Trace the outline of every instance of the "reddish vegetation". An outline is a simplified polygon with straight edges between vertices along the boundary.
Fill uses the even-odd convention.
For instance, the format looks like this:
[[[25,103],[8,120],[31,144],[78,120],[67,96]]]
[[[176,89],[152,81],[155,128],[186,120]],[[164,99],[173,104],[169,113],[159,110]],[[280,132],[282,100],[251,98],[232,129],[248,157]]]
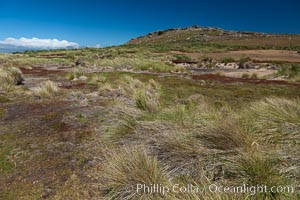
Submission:
[[[283,85],[300,86],[300,84],[298,83],[292,83],[287,81],[281,80],[274,80],[256,79],[246,79],[240,78],[228,77],[212,74],[203,74],[201,75],[192,75],[192,79],[197,80],[213,80],[218,81],[224,83],[232,83],[239,82],[243,83],[262,84],[272,84]]]
[[[232,51],[217,53],[208,53],[208,57],[214,58],[218,60],[222,60],[225,57],[230,57],[238,61],[241,57],[242,55],[246,55],[250,57],[253,61],[258,62],[268,62],[273,61],[285,63],[287,62],[296,63],[300,63],[300,55],[297,51],[281,50],[240,50],[236,51]],[[176,51],[172,51],[169,53],[175,54],[184,55],[188,56],[193,59],[196,60],[202,57],[203,53],[192,52],[192,53],[188,52]]]
[[[43,67],[35,67],[31,69],[21,68],[20,68],[23,74],[28,74],[40,76],[46,76],[52,74],[65,73],[65,71],[61,70],[48,70]]]
[[[4,120],[13,120],[24,119],[27,117],[32,118],[32,116],[44,116],[54,111],[59,113],[59,112],[63,113],[64,110],[67,110],[69,103],[70,102],[64,101],[54,101],[56,102],[42,103],[29,103],[23,104],[25,103],[16,104],[7,108],[8,113]]]
[[[69,89],[97,89],[97,86],[93,85],[89,85],[83,82],[78,82],[80,83],[74,83],[66,85],[59,86],[62,88]]]
[[[66,56],[66,54],[64,53],[59,53],[55,54],[41,54],[36,57],[49,58],[65,58]]]

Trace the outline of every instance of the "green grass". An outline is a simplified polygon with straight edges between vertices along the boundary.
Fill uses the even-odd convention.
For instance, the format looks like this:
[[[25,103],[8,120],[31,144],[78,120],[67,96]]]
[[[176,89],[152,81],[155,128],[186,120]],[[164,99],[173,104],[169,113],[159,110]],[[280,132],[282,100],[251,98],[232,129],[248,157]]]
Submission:
[[[186,55],[174,55],[175,61],[183,61],[181,62],[188,61],[192,61],[192,58]]]
[[[126,115],[122,117],[118,124],[117,124],[113,127],[111,127],[105,131],[105,139],[112,142],[117,142],[131,135],[132,134],[134,134],[135,127],[137,126],[137,121],[134,116],[133,116]]]
[[[298,64],[285,64],[287,65],[282,65],[278,71],[278,73],[277,71],[278,76],[285,76],[289,79],[293,81],[300,81],[300,65]]]
[[[5,114],[6,112],[4,108],[0,107],[0,118],[2,118]]]
[[[6,103],[10,101],[11,100],[7,97],[2,95],[0,95],[0,103]]]
[[[109,59],[105,59],[97,60],[94,64],[98,67],[111,67],[115,69],[132,69],[136,71],[141,71],[160,72],[158,73],[166,72],[170,72],[174,67],[160,60],[156,60],[143,57],[130,58],[122,57],[117,57],[119,58]]]
[[[141,89],[139,90],[134,92],[134,97],[137,108],[152,113],[156,112],[159,108],[159,94],[155,91],[150,92],[150,91],[145,89]]]
[[[243,55],[240,57],[239,64],[241,65],[247,62],[251,61],[251,58],[245,55]]]
[[[10,160],[11,152],[14,147],[14,142],[15,138],[13,134],[4,134],[0,135],[1,142],[0,145],[0,173],[4,173],[3,174],[12,172],[15,167],[14,163],[13,162],[11,158]]]
[[[0,172],[3,173],[7,173],[13,170],[14,166],[14,165],[10,159],[9,158],[11,149],[13,149],[9,146],[5,146],[5,148],[1,149],[0,154]]]
[[[226,64],[233,62],[235,62],[234,58],[230,57],[225,57],[220,61]]]
[[[251,153],[253,154],[241,154],[239,160],[237,160],[237,165],[235,169],[241,179],[241,183],[244,183],[255,186],[256,185],[265,185],[269,188],[279,186],[288,186],[292,185],[280,172],[278,167],[282,161],[275,155],[268,155],[267,153],[255,152]],[[259,193],[255,195],[256,198],[267,199],[291,199],[295,198],[294,194],[274,192],[271,191],[266,193]]]

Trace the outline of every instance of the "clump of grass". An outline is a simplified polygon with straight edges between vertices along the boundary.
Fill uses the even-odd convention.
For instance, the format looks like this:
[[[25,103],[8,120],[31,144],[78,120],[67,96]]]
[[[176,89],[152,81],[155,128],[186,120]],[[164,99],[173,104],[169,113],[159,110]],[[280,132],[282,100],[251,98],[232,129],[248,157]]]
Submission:
[[[129,148],[123,148],[119,150],[112,150],[105,155],[106,159],[104,165],[98,173],[101,183],[101,188],[106,199],[158,199],[162,198],[161,194],[157,193],[152,194],[146,192],[137,193],[136,188],[137,184],[143,184],[147,185],[154,184],[158,184],[169,185],[168,176],[167,172],[163,168],[159,166],[158,162],[155,157],[149,156],[145,149],[141,147],[133,147]]]
[[[156,118],[160,120],[170,121],[175,123],[181,126],[187,127],[192,126],[197,121],[199,116],[197,112],[198,111],[196,107],[192,107],[188,105],[177,104],[179,105],[175,105],[170,108],[163,109],[159,114],[157,114]]]
[[[256,152],[251,152],[253,153],[248,154],[250,153],[245,154],[245,153],[240,154],[240,158],[238,159],[237,166],[237,172],[244,180],[246,182],[252,185],[263,184],[269,185],[277,183],[281,178],[281,177],[276,167],[279,163],[279,162],[278,158],[275,158],[269,155],[270,156],[263,157],[260,153]]]
[[[23,75],[20,69],[15,67],[8,67],[6,70],[9,74],[11,76],[15,79],[14,80],[15,85],[19,85],[23,83],[24,80]]]
[[[111,67],[115,69],[122,70],[129,69],[146,71],[157,72],[161,72],[159,73],[166,72],[170,72],[173,68],[173,66],[169,65],[162,61],[148,58],[148,59],[142,57],[134,58],[116,57],[118,58],[110,59],[102,59],[98,61],[97,61],[96,65],[99,67]]]
[[[185,67],[181,66],[175,66],[173,70],[170,72],[175,73],[185,73],[187,71]]]
[[[204,145],[208,148],[213,149],[217,149],[226,151],[231,150],[239,150],[241,149],[246,150],[250,148],[251,146],[251,140],[249,136],[240,127],[237,120],[231,119],[230,120],[230,116],[227,116],[227,121],[221,120],[212,121],[211,123],[204,132],[204,134],[199,134],[198,137],[202,140]]]
[[[157,153],[159,160],[167,164],[169,170],[171,174],[176,176],[183,175],[195,177],[199,176],[202,172],[203,162],[202,164],[202,159],[205,158],[207,151],[203,147],[200,142],[200,141],[195,138],[192,134],[187,132],[175,131],[174,133],[170,133],[158,138],[154,138],[154,142],[155,144],[154,149]]]
[[[202,62],[211,63],[213,62],[213,58],[206,55],[205,55],[200,58]]]
[[[10,75],[10,74],[6,72],[2,72],[0,75],[0,87],[4,92],[8,92],[7,93],[12,91],[15,87],[15,81],[13,77],[11,76]]]
[[[290,65],[284,65],[280,67],[277,73],[277,74],[281,76],[285,76],[289,79],[296,81],[299,81],[300,79],[300,66],[297,64],[292,64]]]
[[[127,93],[128,93],[132,95],[134,92],[134,91],[145,87],[144,83],[142,83],[139,79],[135,79],[130,76],[124,76],[123,79],[123,84],[122,82],[123,88]]]
[[[57,95],[59,92],[59,88],[56,83],[53,82],[49,80],[44,82],[41,85],[35,88],[33,88],[33,91],[36,96],[43,98],[47,98]]]
[[[156,119],[161,120],[172,122],[183,127],[192,129],[199,126],[203,126],[204,127],[211,123],[212,120],[216,120],[221,116],[219,111],[217,110],[215,106],[211,104],[209,99],[207,99],[201,95],[191,95],[190,97],[182,99],[178,99],[179,103],[171,105],[167,107],[163,107],[157,114],[152,116]]]
[[[186,55],[182,55],[176,54],[178,55],[174,55],[175,61],[185,62],[186,61],[191,61],[192,59],[192,58]]]
[[[0,119],[5,115],[6,111],[4,108],[0,107]]]
[[[242,76],[243,79],[246,79],[250,78],[250,75],[247,73],[243,73]]]
[[[258,77],[259,76],[255,73],[253,73],[250,78],[253,79],[257,79]]]
[[[132,116],[126,115],[124,116],[123,116],[119,123],[116,126],[109,130],[109,129],[107,130],[105,134],[105,138],[109,140],[109,141],[116,142],[125,137],[126,136],[127,136],[134,133],[137,122],[135,118]]]
[[[230,57],[225,57],[220,61],[226,64],[230,63],[235,62],[234,58]]]
[[[251,151],[253,152],[246,152],[239,154],[238,159],[232,163],[234,164],[233,169],[237,176],[236,183],[240,184],[244,183],[250,186],[265,186],[265,185],[269,188],[279,186],[288,186],[289,184],[285,178],[280,174],[279,167],[281,160],[275,155],[271,155],[265,152]],[[268,191],[264,192],[257,193],[253,196],[260,199],[283,199],[287,198],[291,199],[293,194],[284,192]]]
[[[102,92],[109,92],[115,89],[113,87],[110,83],[105,83],[99,87],[99,91]]]
[[[70,199],[88,199],[90,198],[90,194],[89,193],[91,190],[91,188],[88,188],[86,184],[84,184],[81,180],[76,174],[72,174],[68,179],[58,190],[55,195],[53,199],[57,200]]]
[[[147,84],[144,85],[144,87],[134,92],[134,97],[136,105],[139,109],[147,111],[151,113],[157,112],[159,108],[160,104],[160,86],[157,82],[152,79],[150,79]]]
[[[298,135],[296,134],[300,129],[300,103],[299,99],[290,100],[290,99],[274,97],[269,97],[256,102],[251,103],[248,109],[243,111],[241,115],[241,121],[246,128],[253,134],[257,136],[259,141],[270,144],[278,145],[282,145],[285,147],[284,150],[287,154],[293,154],[293,148],[297,143]],[[290,150],[286,150],[290,148]]]
[[[148,86],[146,86],[150,89],[154,90],[159,91],[161,88],[160,84],[153,79],[150,79],[148,82]]]
[[[247,62],[251,61],[251,58],[245,55],[243,55],[240,57],[239,64],[240,65],[242,65],[246,63]]]
[[[95,74],[91,77],[90,83],[91,82],[92,83],[103,84],[107,82],[107,80],[106,76],[105,76],[102,74],[97,73]]]
[[[85,75],[84,74],[83,72],[77,69],[67,75],[68,80],[72,80],[77,79],[81,76]]]
[[[277,128],[281,126],[289,124],[296,125],[300,126],[300,103],[299,99],[290,100],[290,99],[274,97],[270,97],[250,104],[249,110],[244,118],[251,123],[262,130],[268,128],[268,129]]]
[[[151,91],[144,88],[136,91],[135,90],[134,97],[136,105],[139,109],[153,113],[157,111],[158,111],[159,105],[160,104],[159,99],[159,94],[155,91]]]
[[[126,92],[133,97],[134,100],[136,105],[139,109],[153,113],[157,111],[159,109],[160,103],[160,86],[157,82],[152,79],[151,79],[146,83],[144,83],[137,79],[135,79],[129,76],[125,76],[124,79],[123,87]]]
[[[17,85],[21,85],[24,80],[22,73],[20,69],[15,67],[9,67],[5,68],[0,68],[0,87],[3,91],[7,92],[7,93],[12,91],[15,87]]]
[[[14,166],[10,159],[9,158],[10,153],[11,149],[11,147],[9,146],[5,146],[0,149],[0,173],[3,174],[6,172],[11,172],[9,171],[13,170]]]

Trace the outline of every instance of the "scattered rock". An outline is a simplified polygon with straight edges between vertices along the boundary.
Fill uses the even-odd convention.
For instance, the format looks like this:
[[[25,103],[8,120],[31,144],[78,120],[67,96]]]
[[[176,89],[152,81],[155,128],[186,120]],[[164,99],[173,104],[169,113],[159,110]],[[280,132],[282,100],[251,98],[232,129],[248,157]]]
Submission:
[[[215,67],[218,68],[225,68],[226,64],[224,63],[216,63]]]
[[[75,66],[83,66],[84,68],[85,64],[84,60],[80,59],[77,59],[75,62]]]
[[[78,78],[74,78],[74,79],[70,81],[75,81],[73,82],[80,80]]]
[[[25,80],[22,74],[20,74],[14,77],[15,79],[15,84],[18,85],[23,85],[23,83]]]
[[[82,75],[83,76],[81,76],[77,79],[80,81],[86,81],[87,79],[87,77]]]
[[[247,62],[243,63],[239,63],[239,69],[251,69],[255,68],[255,67],[254,63],[250,62]]]

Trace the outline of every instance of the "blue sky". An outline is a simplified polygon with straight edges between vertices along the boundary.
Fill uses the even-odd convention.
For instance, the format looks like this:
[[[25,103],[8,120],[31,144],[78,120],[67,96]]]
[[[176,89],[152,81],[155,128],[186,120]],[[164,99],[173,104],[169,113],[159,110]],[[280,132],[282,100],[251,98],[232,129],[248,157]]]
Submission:
[[[202,1],[190,0],[179,1],[163,0],[122,0],[72,0],[19,0],[0,0],[0,40],[3,44],[6,38],[14,38],[5,41],[15,43],[14,39],[18,39],[22,37],[32,39],[30,38],[49,39],[51,43],[55,37],[59,45],[62,40],[76,43],[80,46],[94,46],[98,44],[102,46],[115,45],[121,44],[127,42],[131,38],[155,31],[155,30],[193,25],[220,27],[226,29],[235,30],[256,31],[274,33],[300,33],[300,0],[251,0],[245,1],[229,0],[225,1],[209,0]],[[23,43],[30,42],[25,40]]]

